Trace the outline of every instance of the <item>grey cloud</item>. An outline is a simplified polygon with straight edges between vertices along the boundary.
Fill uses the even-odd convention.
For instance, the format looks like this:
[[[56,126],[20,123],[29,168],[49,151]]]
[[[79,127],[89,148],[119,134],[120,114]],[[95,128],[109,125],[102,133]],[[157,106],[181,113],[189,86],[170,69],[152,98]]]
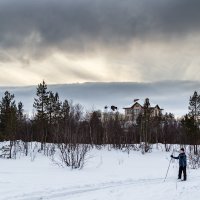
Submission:
[[[96,75],[95,71],[91,71],[84,69],[78,69],[72,65],[73,66],[66,65],[68,66],[61,66],[57,67],[56,71],[59,71],[58,76],[60,76],[60,74],[66,74],[66,79],[69,75],[70,76],[76,77],[76,79],[81,80],[96,81],[100,81],[100,80],[98,76],[99,75]],[[54,80],[55,76],[55,74],[52,78],[50,75],[49,79],[53,78]],[[57,77],[58,79],[60,78],[58,77]]]
[[[92,50],[97,46],[104,46],[108,47],[128,45],[130,41],[135,39],[148,40],[151,38],[163,38],[187,36],[187,34],[198,31],[200,27],[200,14],[199,10],[200,6],[200,1],[192,0],[123,0],[125,1],[117,0],[66,0],[42,0],[29,1],[23,0],[0,0],[0,48],[27,48],[31,52],[32,45],[36,47],[38,51],[43,52],[43,48],[57,48],[63,51],[85,51]],[[26,43],[34,32],[38,36],[32,39],[34,44]]]
[[[5,54],[7,53],[0,52],[0,63],[4,63],[9,62],[12,60],[9,55]]]
[[[83,70],[82,72],[82,70],[78,70],[72,69],[69,70],[69,68],[68,68],[69,72],[73,74],[73,75],[79,79],[91,81],[100,81],[99,77],[95,74],[93,73],[89,73],[87,70],[87,72]]]

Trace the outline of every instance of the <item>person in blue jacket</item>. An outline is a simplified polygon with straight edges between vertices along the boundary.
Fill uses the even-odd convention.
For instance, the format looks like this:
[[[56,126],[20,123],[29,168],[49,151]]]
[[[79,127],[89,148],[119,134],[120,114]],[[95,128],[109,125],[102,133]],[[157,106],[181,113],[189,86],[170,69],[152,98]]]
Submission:
[[[180,152],[178,156],[176,157],[172,155],[171,154],[171,158],[178,159],[179,159],[179,168],[178,179],[182,179],[181,178],[183,172],[184,179],[182,180],[186,181],[187,177],[186,170],[187,162],[187,158],[185,153],[184,148],[181,148],[179,152]]]

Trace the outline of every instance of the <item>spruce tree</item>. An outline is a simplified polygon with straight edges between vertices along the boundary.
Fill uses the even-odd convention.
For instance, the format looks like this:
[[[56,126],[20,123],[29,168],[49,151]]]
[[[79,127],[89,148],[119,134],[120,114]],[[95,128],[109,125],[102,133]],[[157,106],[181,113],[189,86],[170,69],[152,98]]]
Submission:
[[[19,122],[21,122],[23,119],[24,115],[23,114],[24,110],[23,107],[23,103],[21,102],[19,102],[17,108],[17,117]]]
[[[188,106],[189,110],[189,115],[193,117],[194,117],[194,118],[197,123],[200,116],[200,94],[199,96],[196,90],[193,95],[193,96],[190,97],[189,104],[189,108]]]
[[[44,80],[43,82],[38,85],[36,94],[37,96],[38,97],[34,99],[34,103],[33,106],[36,110],[36,116],[35,116],[37,121],[40,125],[41,126],[37,127],[41,129],[41,150],[43,150],[43,146],[46,142],[47,134],[47,116],[48,98],[49,92],[47,90],[47,85]]]
[[[149,126],[151,114],[150,103],[148,98],[146,98],[144,103],[142,116],[141,121],[142,125],[141,123],[141,129],[142,129],[141,131],[144,144],[143,154],[144,152],[148,152],[150,147],[149,143],[151,139],[150,136],[151,136],[149,132]]]
[[[63,103],[62,101],[61,108],[60,117],[61,127],[60,127],[62,130],[62,135],[57,136],[59,141],[60,139],[66,142],[70,140],[69,138],[70,132],[71,134],[70,123],[70,105],[68,101],[66,100],[65,99]]]
[[[3,96],[2,99],[0,103],[0,125],[1,139],[8,140],[10,141],[10,153],[9,158],[11,158],[12,148],[14,144],[16,138],[17,120],[17,109],[16,104],[14,98],[14,94],[10,94],[7,90],[4,94],[4,98]]]
[[[17,138],[22,140],[25,141],[27,140],[27,136],[28,136],[26,132],[26,116],[24,115],[24,111],[23,107],[24,107],[22,102],[19,102],[17,105]]]
[[[55,94],[51,91],[50,90],[48,97],[47,111],[48,123],[48,130],[49,136],[48,138],[52,140],[50,141],[54,141],[54,137],[56,133],[57,131],[58,133],[58,128],[61,107],[61,102],[59,101],[59,97],[58,93],[55,93]]]
[[[199,138],[199,128],[200,112],[200,94],[199,96],[196,90],[193,95],[193,96],[190,97],[189,104],[189,116],[190,122],[192,122],[192,118],[194,123],[192,126],[193,134],[190,133],[190,134],[192,137],[194,148],[194,153],[197,154],[198,149],[198,145],[197,145],[199,141],[198,142]],[[189,123],[187,125],[189,124],[190,126],[186,128],[191,128],[191,126],[192,123]]]

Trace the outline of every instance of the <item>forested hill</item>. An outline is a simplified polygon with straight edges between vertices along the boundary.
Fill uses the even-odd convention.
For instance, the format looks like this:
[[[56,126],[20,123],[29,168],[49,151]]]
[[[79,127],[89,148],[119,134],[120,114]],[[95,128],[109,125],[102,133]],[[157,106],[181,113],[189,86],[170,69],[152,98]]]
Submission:
[[[120,109],[132,103],[134,98],[139,98],[142,102],[146,97],[150,98],[150,102],[154,104],[158,104],[160,107],[164,108],[166,112],[171,112],[178,116],[184,115],[187,112],[189,96],[191,96],[194,90],[199,91],[200,87],[200,82],[184,81],[162,81],[164,82],[144,83],[136,83],[132,82],[126,83],[115,82],[107,83],[98,83],[100,82],[92,83],[87,83],[79,84],[81,83],[69,84],[49,85],[47,81],[48,89],[54,92],[58,92],[61,100],[64,99],[73,100],[73,102],[78,103],[84,106],[86,110],[97,109],[103,109],[105,105],[116,105]],[[22,101],[24,105],[25,112],[31,113],[33,108],[34,97],[36,96],[36,84],[35,86],[13,87],[0,87],[0,95],[2,96],[5,91],[7,90],[15,95],[16,101]]]

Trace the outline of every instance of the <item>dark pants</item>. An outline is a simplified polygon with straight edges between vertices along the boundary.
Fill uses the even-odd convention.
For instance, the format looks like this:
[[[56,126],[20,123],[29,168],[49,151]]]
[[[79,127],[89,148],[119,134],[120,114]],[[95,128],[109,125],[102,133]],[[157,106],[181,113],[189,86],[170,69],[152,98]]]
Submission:
[[[179,169],[178,179],[181,179],[182,173],[183,171],[184,180],[188,179],[187,178],[186,171],[186,166],[184,167],[180,166]]]

